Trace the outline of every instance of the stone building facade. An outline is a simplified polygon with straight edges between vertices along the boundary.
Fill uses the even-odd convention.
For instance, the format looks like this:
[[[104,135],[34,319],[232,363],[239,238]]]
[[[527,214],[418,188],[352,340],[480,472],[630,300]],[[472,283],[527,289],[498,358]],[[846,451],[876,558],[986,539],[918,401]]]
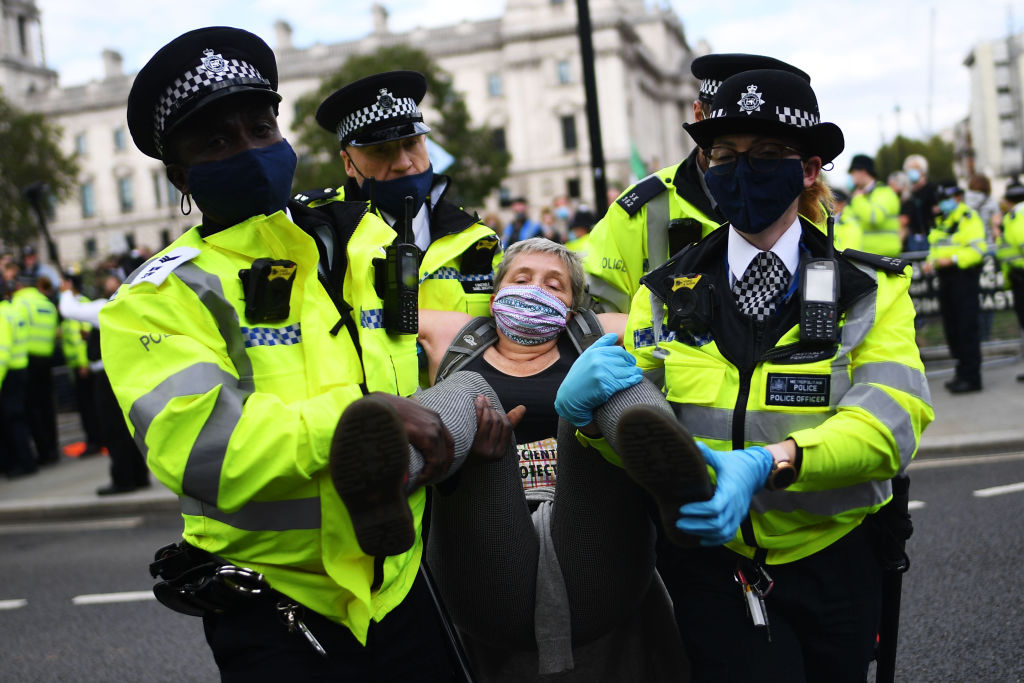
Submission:
[[[468,207],[482,212],[499,210],[501,197],[526,196],[536,209],[563,194],[593,206],[589,145],[575,3],[571,0],[508,0],[502,17],[397,33],[389,28],[387,9],[380,5],[372,6],[374,30],[357,40],[300,47],[294,45],[287,22],[277,21],[272,34],[263,36],[276,51],[283,104],[279,124],[288,138],[294,122],[292,101],[317,87],[321,77],[339,68],[349,56],[398,43],[425,50],[451,75],[456,89],[463,95],[475,124],[486,124],[494,130],[495,144],[504,144],[512,159],[507,178],[483,207]],[[158,249],[190,227],[195,216],[181,216],[178,192],[167,182],[161,164],[137,152],[128,133],[124,105],[135,74],[124,73],[121,56],[112,49],[103,50],[104,78],[84,84],[58,88],[56,73],[47,68],[42,46],[42,24],[34,0],[0,0],[3,9],[0,78],[6,96],[23,108],[44,113],[64,128],[63,148],[77,155],[80,167],[79,186],[74,198],[59,205],[51,229],[65,262],[85,262],[136,246]],[[595,66],[608,187],[620,190],[635,179],[630,166],[631,155],[641,158],[650,172],[680,160],[692,146],[680,125],[693,117],[690,110],[698,85],[688,71],[694,55],[678,17],[669,9],[651,7],[643,0],[590,0]],[[343,178],[329,178],[323,185],[341,184]]]

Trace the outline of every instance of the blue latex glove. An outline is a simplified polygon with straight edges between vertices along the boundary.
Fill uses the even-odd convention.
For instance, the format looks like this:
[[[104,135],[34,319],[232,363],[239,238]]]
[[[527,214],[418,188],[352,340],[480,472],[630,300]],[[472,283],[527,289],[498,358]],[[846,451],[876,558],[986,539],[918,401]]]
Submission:
[[[741,523],[747,514],[753,495],[765,486],[774,459],[766,448],[758,446],[742,450],[724,451],[712,450],[702,443],[697,442],[707,463],[714,469],[717,479],[715,492],[711,500],[689,503],[680,507],[680,517],[675,524],[678,528],[701,539],[701,546],[718,546],[733,540]]]
[[[575,361],[558,389],[554,405],[558,414],[575,426],[581,427],[591,423],[593,419],[592,411],[607,401],[614,393],[639,383],[642,379],[642,370],[637,367],[635,358],[623,348],[616,345],[617,335],[611,332],[598,339]]]

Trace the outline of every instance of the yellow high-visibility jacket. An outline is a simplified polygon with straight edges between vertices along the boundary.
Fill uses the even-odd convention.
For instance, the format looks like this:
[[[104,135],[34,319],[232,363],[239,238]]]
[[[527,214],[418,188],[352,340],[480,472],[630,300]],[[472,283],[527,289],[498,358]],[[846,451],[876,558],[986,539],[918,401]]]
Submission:
[[[726,257],[728,233],[721,229],[646,276],[630,311],[625,340],[643,370],[663,369],[666,395],[686,429],[713,449],[728,450],[775,443],[791,437],[802,450],[802,464],[797,481],[785,491],[760,490],[753,498],[746,532],[743,527],[726,547],[751,558],[761,548],[769,564],[787,563],[811,555],[846,535],[891,498],[890,478],[907,467],[917,450],[921,433],[934,417],[928,386],[914,336],[914,309],[908,294],[910,278],[901,265],[864,255],[859,262],[838,254],[840,343],[821,346],[799,342],[799,287],[775,315],[761,323],[738,312],[730,287]],[[669,317],[666,305],[681,290],[698,286],[697,275],[714,289],[707,290],[713,309],[706,328],[690,323],[685,326]],[[811,223],[802,220],[802,258],[825,254],[825,238]]]
[[[47,297],[34,287],[29,286],[18,290],[12,297],[12,302],[23,307],[25,311],[28,328],[27,349],[29,355],[43,357],[51,357],[55,349],[58,326],[58,315],[56,307]]]
[[[419,264],[419,308],[465,312],[472,316],[490,315],[490,298],[494,290],[493,273],[502,257],[500,240],[493,230],[445,199],[444,195],[448,185],[439,185],[446,177],[438,176],[432,196],[430,219],[431,242]],[[305,192],[296,195],[296,200],[313,207],[336,201],[368,201],[357,183],[350,179],[345,186]],[[400,226],[394,226],[397,235]],[[441,188],[439,196],[433,196]],[[378,208],[377,215],[383,219]]]
[[[348,628],[364,643],[370,619],[380,620],[406,597],[418,569],[422,548],[421,538],[407,553],[384,560],[375,590],[375,559],[363,554],[355,538],[350,518],[328,475],[330,441],[343,409],[368,390],[408,396],[418,387],[415,335],[388,335],[382,327],[382,302],[375,291],[373,261],[396,234],[360,203],[337,205],[327,213],[290,203],[290,219],[284,212],[258,216],[209,235],[196,226],[139,269],[100,312],[102,353],[107,373],[135,439],[156,476],[181,498],[185,541],[230,561],[263,573],[275,589]],[[287,318],[271,322],[248,322],[240,274],[258,258],[285,259],[296,264]],[[310,234],[334,222],[332,270],[318,275],[318,244]],[[418,528],[421,522],[425,496],[420,489],[408,499]],[[332,217],[340,212],[348,212],[345,224]]]
[[[985,241],[984,224],[979,215],[961,201],[950,214],[938,217],[935,226],[929,233],[929,248],[928,261],[933,263],[944,258],[952,258],[958,268],[964,269],[979,265],[983,258],[986,248]]]
[[[899,220],[901,205],[899,197],[888,185],[876,183],[870,192],[854,195],[844,211],[860,225],[862,232],[861,250],[885,256],[895,257],[899,255],[902,249]]]

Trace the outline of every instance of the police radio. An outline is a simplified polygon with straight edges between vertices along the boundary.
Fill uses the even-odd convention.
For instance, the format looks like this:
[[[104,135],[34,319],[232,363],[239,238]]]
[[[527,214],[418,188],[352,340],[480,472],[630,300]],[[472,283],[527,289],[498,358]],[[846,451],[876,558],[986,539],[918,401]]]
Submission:
[[[401,232],[392,244],[385,248],[383,295],[383,323],[387,333],[406,334],[416,334],[418,330],[418,292],[420,251],[412,238],[413,197],[407,196],[405,200],[405,214]]]
[[[800,340],[804,342],[835,342],[838,336],[838,313],[837,304],[839,289],[837,262],[833,256],[834,220],[831,214],[827,219],[827,256],[822,258],[810,258],[803,261],[800,282],[801,305],[800,312]]]

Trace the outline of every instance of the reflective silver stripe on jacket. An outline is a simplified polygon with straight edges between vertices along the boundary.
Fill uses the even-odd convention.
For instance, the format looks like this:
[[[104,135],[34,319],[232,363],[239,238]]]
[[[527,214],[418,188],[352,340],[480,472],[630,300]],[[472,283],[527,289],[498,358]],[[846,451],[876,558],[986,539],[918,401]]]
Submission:
[[[174,398],[206,394],[219,388],[215,403],[192,446],[182,478],[182,489],[185,494],[216,505],[222,468],[227,444],[241,417],[242,406],[254,389],[252,364],[245,351],[245,344],[237,312],[225,298],[219,278],[189,262],[176,269],[175,275],[194,292],[213,317],[238,376],[232,375],[213,363],[196,363],[168,377],[150,392],[136,400],[129,412],[129,418],[136,429],[135,439],[144,455],[148,452],[145,444],[146,434],[152,423]]]
[[[653,271],[667,261],[669,254],[668,226],[670,215],[670,191],[666,188],[646,204],[646,223],[648,262],[647,272]]]
[[[761,490],[752,498],[751,509],[759,513],[772,512],[791,513],[799,510],[822,516],[832,517],[848,511],[883,504],[891,495],[891,480],[882,481],[870,481],[842,488],[822,491],[775,491]]]
[[[630,306],[630,298],[628,294],[617,289],[605,281],[587,273],[588,291],[591,296],[600,300],[607,307],[612,308],[604,312],[615,312],[624,313],[628,311]]]
[[[858,384],[880,384],[897,390],[918,398],[931,405],[930,390],[926,377],[921,370],[900,363],[888,361],[862,364],[853,371],[853,383]]]
[[[287,531],[297,529],[319,529],[321,525],[321,512],[320,501],[318,497],[266,502],[249,502],[237,511],[229,513],[220,510],[214,505],[206,503],[198,499],[182,495],[180,499],[181,510],[183,514],[206,517],[242,530],[251,531]]]
[[[241,416],[242,404],[252,392],[240,389],[236,378],[213,363],[198,363],[168,377],[151,391],[134,402],[127,415],[135,428],[135,439],[145,457],[148,453],[146,435],[152,423],[174,398],[203,395],[220,387],[215,404],[192,446],[182,479],[182,489],[188,494],[216,504],[218,497],[219,481],[226,445]]]
[[[860,407],[868,412],[888,429],[896,443],[901,463],[901,471],[908,466],[917,447],[917,442],[911,417],[907,410],[880,388],[870,385],[858,384],[853,387],[842,400],[840,407]]]

